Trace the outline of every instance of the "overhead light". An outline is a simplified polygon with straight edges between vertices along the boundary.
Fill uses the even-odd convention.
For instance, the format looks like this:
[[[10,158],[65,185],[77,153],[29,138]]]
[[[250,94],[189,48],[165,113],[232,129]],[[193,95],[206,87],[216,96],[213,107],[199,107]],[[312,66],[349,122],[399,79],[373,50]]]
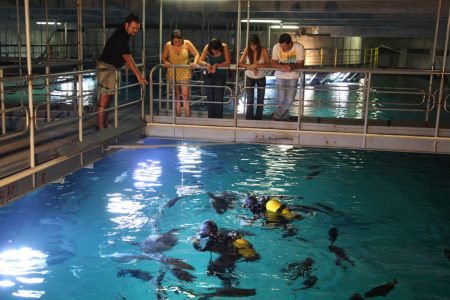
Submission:
[[[278,24],[282,22],[281,20],[262,19],[249,19],[251,20],[244,19],[246,20],[241,20],[241,22],[246,23],[248,22],[253,23],[263,23]]]
[[[57,22],[51,21],[47,22],[43,21],[37,21],[36,24],[39,25],[61,25],[61,22]]]
[[[271,26],[270,27],[270,28],[275,29],[299,29],[299,26],[297,25],[273,25]]]

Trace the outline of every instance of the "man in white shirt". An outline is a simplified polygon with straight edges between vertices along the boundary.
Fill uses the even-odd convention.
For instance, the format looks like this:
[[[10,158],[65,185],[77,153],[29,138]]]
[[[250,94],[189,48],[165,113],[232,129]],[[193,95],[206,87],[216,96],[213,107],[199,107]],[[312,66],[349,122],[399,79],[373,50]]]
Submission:
[[[273,114],[273,120],[289,120],[289,108],[292,104],[295,98],[298,80],[300,73],[296,70],[304,67],[304,48],[302,44],[293,42],[291,36],[287,33],[282,33],[279,38],[279,42],[274,47],[272,53],[272,67],[279,69],[274,73],[277,80],[278,99],[279,99],[277,110]]]

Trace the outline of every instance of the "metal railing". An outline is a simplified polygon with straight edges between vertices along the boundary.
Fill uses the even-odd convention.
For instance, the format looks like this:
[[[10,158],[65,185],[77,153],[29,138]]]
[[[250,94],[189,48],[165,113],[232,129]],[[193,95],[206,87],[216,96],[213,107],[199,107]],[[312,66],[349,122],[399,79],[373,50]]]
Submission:
[[[96,101],[94,97],[97,93],[96,88],[92,88],[83,87],[80,94],[79,84],[85,82],[86,78],[91,78],[96,73],[97,69],[88,69],[80,71],[74,71],[55,73],[50,73],[50,67],[46,67],[45,74],[32,76],[33,90],[33,111],[34,115],[33,124],[37,130],[43,130],[52,127],[56,127],[76,122],[80,122],[97,114],[93,108]],[[29,109],[25,103],[28,97],[27,82],[28,78],[25,76],[19,76],[1,77],[2,71],[0,68],[0,90],[2,130],[0,141],[3,141],[26,132],[29,126]],[[117,126],[117,118],[118,110],[125,107],[130,106],[142,101],[144,91],[142,89],[138,98],[133,100],[128,99],[128,91],[133,88],[139,86],[139,83],[128,84],[128,79],[124,86],[115,87],[116,94],[122,91],[126,96],[125,104],[114,103],[107,111],[114,111],[115,126]],[[21,126],[22,130],[17,131],[16,128],[9,128],[6,121],[11,121],[14,117],[17,124],[20,121],[24,122],[24,126]],[[125,78],[128,78],[128,71],[126,70]],[[58,89],[57,87],[63,87],[63,91]],[[12,114],[15,112],[22,112],[19,114]],[[95,80],[91,81],[95,86]]]
[[[91,78],[92,85],[96,85],[95,80],[91,77],[99,70],[93,69],[55,73],[50,73],[50,66],[44,74],[29,76],[17,76],[1,77],[3,69],[0,69],[0,98],[1,106],[0,110],[1,122],[1,128],[0,143],[5,145],[16,138],[30,136],[30,145],[40,133],[55,130],[60,130],[62,127],[78,123],[78,140],[83,143],[85,122],[96,116],[95,106],[97,93],[96,89],[83,86],[87,79]],[[144,115],[142,109],[145,90],[139,83],[128,83],[128,70],[125,69],[125,84],[117,85],[115,89],[115,98],[110,108],[104,110],[114,112],[114,127],[119,127],[119,110],[141,103],[138,114],[142,119]],[[28,84],[33,84],[32,95],[32,103],[26,103],[29,96]],[[139,93],[136,89],[135,98],[131,97],[129,91],[134,89],[139,86]],[[119,102],[118,96],[120,92],[123,96]],[[34,152],[34,147],[30,147],[30,152]],[[61,94],[55,95],[55,91]],[[32,157],[36,153],[30,153]],[[139,68],[144,66],[140,63]],[[32,108],[33,113],[29,114]],[[33,130],[29,130],[32,125]]]
[[[158,108],[160,112],[164,104],[167,110],[172,103],[172,116],[174,121],[175,115],[175,101],[179,101],[175,97],[175,93],[173,92],[177,86],[181,86],[185,84],[176,83],[175,77],[176,75],[176,68],[189,68],[189,66],[181,65],[172,65],[173,73],[173,77],[170,83],[161,80],[155,83],[153,79],[156,72],[160,72],[158,77],[162,79],[161,72],[165,69],[164,65],[160,64],[152,68],[149,75],[150,80],[149,81],[150,88],[149,95],[149,114],[152,119],[154,114],[155,90],[154,86],[158,86]],[[190,101],[189,99],[190,106],[201,105],[217,104],[217,102],[206,101],[207,97],[203,95],[203,90],[209,88],[220,88],[224,89],[224,99],[228,99],[220,104],[227,104],[232,105],[236,103],[236,99],[234,91],[236,82],[226,82],[224,86],[206,85],[200,80],[199,80],[189,82],[190,94]],[[193,97],[197,100],[192,100],[192,88],[200,90],[200,94]],[[206,68],[199,67],[195,69],[202,70]],[[166,97],[163,98],[164,93]]]
[[[343,66],[348,67],[353,66],[360,67],[375,68],[378,66],[379,56],[379,48],[336,48],[322,47],[320,48],[305,48],[305,65],[310,66],[335,66],[333,67]]]
[[[394,121],[413,121],[420,125],[426,122],[428,127],[435,127],[435,135],[439,136],[440,122],[443,118],[450,119],[450,115],[445,115],[438,114],[444,107],[443,112],[450,112],[448,102],[450,97],[447,90],[441,98],[437,97],[439,89],[429,88],[424,81],[424,86],[415,88],[396,86],[373,86],[374,77],[390,75],[399,76],[411,76],[411,78],[421,78],[428,76],[432,76],[439,79],[449,74],[437,71],[427,70],[371,69],[357,68],[305,68],[300,71],[299,84],[297,88],[296,97],[290,108],[290,112],[296,119],[298,123],[297,130],[301,130],[301,123],[305,117],[324,117],[310,112],[314,109],[327,109],[332,110],[353,109],[358,112],[349,117],[332,115],[328,117],[331,121],[337,118],[362,120],[364,127],[364,132],[367,132],[371,121],[380,121],[379,115],[383,113],[388,114],[386,120],[391,121],[393,113],[397,114]],[[360,79],[356,82],[348,82],[342,86],[342,82],[321,84],[306,84],[306,77],[316,73],[332,73],[334,72],[348,72],[357,73]],[[235,126],[239,126],[237,118],[245,114],[247,86],[236,89],[230,87],[228,100],[222,104],[231,108]],[[277,87],[273,84],[267,84],[264,88],[266,93],[264,104],[265,119],[269,119],[267,112],[277,106],[277,100],[275,91]],[[155,70],[161,66],[156,66],[150,73],[150,122],[154,122],[154,114],[153,107],[154,103],[152,86],[167,84],[162,81],[153,81]],[[160,101],[170,101],[175,108],[175,96],[164,99],[161,93],[159,95]],[[189,86],[201,91],[205,86],[197,82]],[[431,115],[435,115],[434,125],[427,119]],[[239,72],[243,69],[232,66],[229,70]],[[328,98],[320,99],[320,92],[328,94]],[[262,70],[270,73],[276,70],[272,68],[266,68]],[[173,112],[171,123],[177,123]],[[329,94],[335,94],[338,96],[330,99]],[[245,108],[238,113],[238,107]],[[178,68],[184,66],[178,65],[171,67]],[[182,119],[184,123],[190,122],[186,119]],[[354,98],[351,102],[347,101],[350,98]],[[206,100],[199,101],[207,104]],[[239,81],[234,86],[238,86]],[[201,98],[203,94],[197,96]],[[256,105],[256,95],[254,105]]]

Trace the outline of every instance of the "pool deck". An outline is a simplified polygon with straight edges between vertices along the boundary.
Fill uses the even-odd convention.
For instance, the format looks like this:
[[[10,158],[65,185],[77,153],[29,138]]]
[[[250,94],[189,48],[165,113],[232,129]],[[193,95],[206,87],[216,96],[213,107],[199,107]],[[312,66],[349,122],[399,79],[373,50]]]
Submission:
[[[203,140],[212,141],[281,144],[310,147],[323,147],[346,148],[366,150],[400,151],[413,152],[450,154],[450,130],[447,125],[439,131],[439,137],[435,137],[435,128],[424,122],[370,120],[366,127],[362,119],[331,119],[304,117],[298,122],[297,118],[292,118],[288,121],[274,121],[270,119],[256,120],[247,120],[242,116],[235,120],[231,118],[215,119],[209,119],[205,116],[188,118],[165,116],[155,116],[151,118],[147,116],[146,136],[151,136],[181,139]]]

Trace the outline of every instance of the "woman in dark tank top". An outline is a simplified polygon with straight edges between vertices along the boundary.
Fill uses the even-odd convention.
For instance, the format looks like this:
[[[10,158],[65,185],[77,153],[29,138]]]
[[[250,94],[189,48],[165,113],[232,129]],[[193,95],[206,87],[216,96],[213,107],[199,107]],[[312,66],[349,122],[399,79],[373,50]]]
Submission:
[[[219,69],[221,68],[230,66],[231,60],[227,43],[223,43],[217,38],[213,38],[204,48],[204,49],[199,60],[199,64],[208,68],[204,72],[204,82],[207,87],[205,88],[207,96],[208,106],[208,118],[223,118],[223,103],[224,89],[227,71],[226,69]]]

